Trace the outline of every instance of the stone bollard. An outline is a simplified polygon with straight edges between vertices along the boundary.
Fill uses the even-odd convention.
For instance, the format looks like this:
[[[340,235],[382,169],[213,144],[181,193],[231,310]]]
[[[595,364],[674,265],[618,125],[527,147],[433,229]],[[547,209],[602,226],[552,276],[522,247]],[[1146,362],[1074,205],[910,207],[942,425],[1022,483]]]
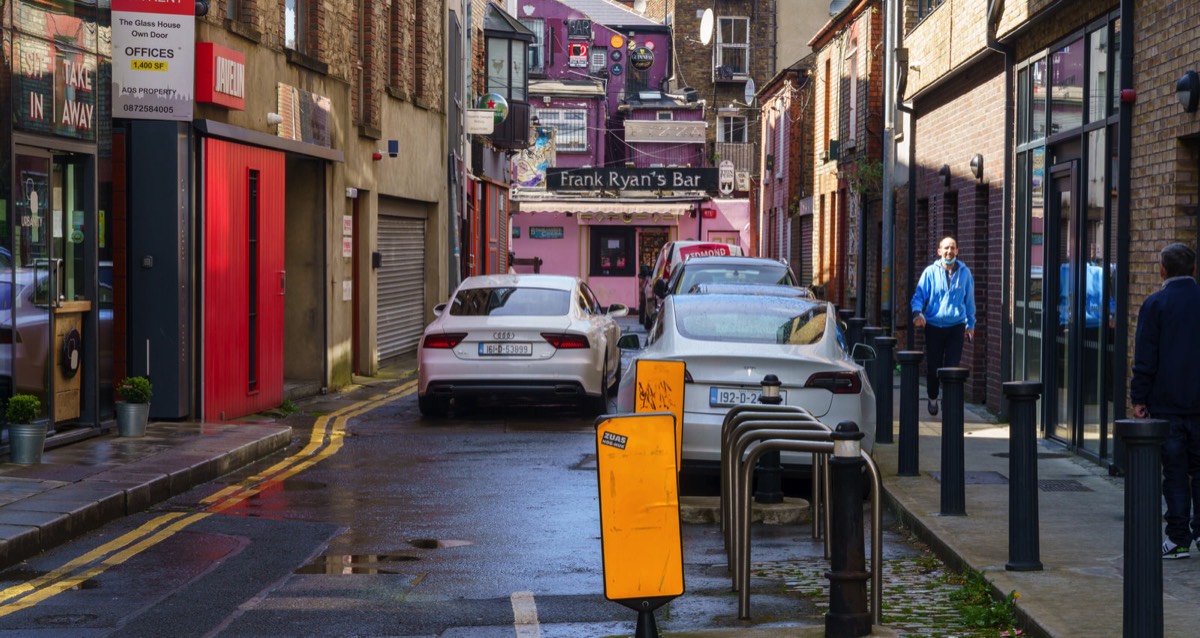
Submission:
[[[825,617],[825,637],[830,638],[851,638],[869,635],[872,631],[872,617],[868,610],[866,585],[869,575],[866,569],[863,513],[864,477],[865,463],[861,454],[861,439],[865,436],[852,421],[845,421],[838,424],[831,436],[834,443],[834,451],[829,461],[832,491],[830,501],[831,528],[830,537],[837,540],[832,546],[830,570],[825,573],[830,582],[830,605]]]
[[[938,376],[942,386],[944,399],[942,416],[941,451],[941,515],[966,515],[965,500],[964,397],[964,383],[970,372],[966,368],[938,368]]]
[[[919,476],[919,365],[924,353],[920,351],[906,350],[896,353],[901,367],[901,389],[899,423],[898,468],[897,475],[902,476]]]
[[[1036,405],[1042,390],[1042,384],[1038,382],[1012,381],[1003,384],[1003,390],[1010,403],[1009,464],[1009,559],[1005,566],[1008,571],[1041,571],[1043,566],[1040,560],[1037,481],[1038,471],[1036,453],[1037,428]]]
[[[1160,419],[1123,419],[1115,422],[1115,436],[1125,444],[1126,462],[1123,601],[1123,638],[1163,638],[1163,573],[1160,552],[1160,525],[1162,494],[1161,479],[1161,446],[1168,436],[1169,423]]]
[[[859,317],[851,317],[847,322],[846,348],[848,353],[853,350],[854,345],[863,341],[863,330],[866,324],[866,319]]]
[[[875,370],[875,378],[870,379],[874,386],[876,401],[876,426],[875,443],[893,444],[893,407],[894,369],[893,354],[897,341],[893,336],[880,336],[875,338],[874,344],[877,356]]]

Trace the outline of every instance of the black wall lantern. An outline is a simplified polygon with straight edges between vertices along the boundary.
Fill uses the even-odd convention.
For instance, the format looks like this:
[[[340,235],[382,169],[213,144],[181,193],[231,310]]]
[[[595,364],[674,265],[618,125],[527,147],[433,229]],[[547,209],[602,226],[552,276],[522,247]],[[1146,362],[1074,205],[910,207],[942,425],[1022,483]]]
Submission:
[[[1193,70],[1189,70],[1181,77],[1176,86],[1176,95],[1180,103],[1184,108],[1185,112],[1190,113],[1196,112],[1198,105],[1200,105],[1200,74]]]
[[[950,185],[951,176],[949,164],[945,164],[939,169],[938,174],[944,187],[948,188]]]

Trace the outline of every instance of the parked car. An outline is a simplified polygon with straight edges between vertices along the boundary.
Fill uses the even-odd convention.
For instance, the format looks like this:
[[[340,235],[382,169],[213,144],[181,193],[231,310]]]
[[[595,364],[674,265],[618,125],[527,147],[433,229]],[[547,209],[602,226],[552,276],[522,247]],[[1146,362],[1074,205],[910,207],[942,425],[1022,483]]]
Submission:
[[[591,289],[580,278],[554,275],[503,274],[470,277],[460,284],[449,301],[434,308],[436,319],[427,326],[418,349],[418,403],[423,416],[444,417],[452,400],[470,402],[484,397],[551,402],[570,400],[597,414],[605,412],[609,393],[620,377],[619,327],[614,319],[628,314],[626,305],[601,306]]]
[[[815,300],[815,296],[810,289],[804,287],[767,284],[737,284],[715,283],[700,283],[694,285],[690,292],[697,294],[726,294],[759,295],[786,297]]]
[[[654,290],[659,281],[666,282],[672,274],[674,266],[696,257],[743,255],[740,246],[718,242],[687,240],[669,242],[663,246],[652,269],[640,274],[639,321],[648,329],[657,315],[659,300],[654,294]]]
[[[661,299],[667,295],[692,293],[700,284],[737,285],[749,284],[782,286],[795,288],[799,287],[798,280],[786,263],[768,258],[756,257],[700,257],[686,261],[673,270],[671,278],[663,285],[655,288],[655,295]]]
[[[875,395],[863,368],[843,349],[835,307],[824,301],[772,295],[719,294],[668,295],[645,346],[634,353],[620,383],[617,401],[618,413],[634,412],[636,359],[681,360],[686,363],[682,456],[684,468],[690,472],[717,473],[720,460],[720,428],[725,415],[733,405],[758,402],[763,377],[774,373],[782,382],[781,395],[785,404],[803,407],[831,426],[847,419],[855,422],[866,435],[861,444],[870,451],[875,431]],[[804,474],[811,470],[811,456],[805,453],[783,453],[785,472]],[[856,347],[855,354],[866,360],[874,357],[874,350],[864,344]],[[623,341],[637,338],[632,334]]]

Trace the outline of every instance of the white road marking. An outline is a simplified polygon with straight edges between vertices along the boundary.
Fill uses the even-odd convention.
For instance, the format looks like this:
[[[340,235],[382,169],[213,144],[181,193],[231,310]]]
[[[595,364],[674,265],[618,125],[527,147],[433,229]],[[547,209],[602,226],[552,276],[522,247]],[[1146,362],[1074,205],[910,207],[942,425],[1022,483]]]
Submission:
[[[533,592],[529,591],[511,593],[510,598],[514,615],[514,625],[517,638],[540,638],[541,634]]]

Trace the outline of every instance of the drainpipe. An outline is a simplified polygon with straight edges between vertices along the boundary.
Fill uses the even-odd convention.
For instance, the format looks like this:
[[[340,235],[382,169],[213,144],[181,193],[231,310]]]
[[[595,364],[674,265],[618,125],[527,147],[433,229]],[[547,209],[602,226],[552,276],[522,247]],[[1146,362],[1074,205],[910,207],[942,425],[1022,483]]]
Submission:
[[[887,334],[894,334],[895,325],[892,298],[894,294],[894,234],[895,202],[892,184],[895,167],[895,150],[894,139],[896,91],[896,59],[895,55],[897,27],[896,20],[897,0],[884,0],[884,43],[885,59],[883,97],[883,112],[884,118],[882,182],[881,186],[882,208],[880,294],[880,324],[888,330]]]
[[[1002,236],[1005,240],[1004,245],[1011,245],[1008,241],[1013,232],[1012,207],[1012,195],[1015,117],[1014,77],[1015,51],[1011,45],[1000,43],[995,36],[999,18],[1002,12],[1003,0],[993,0],[988,12],[987,48],[1004,55],[1005,102],[1003,168],[1001,192],[1002,224]],[[1000,331],[1000,376],[1001,380],[1012,379],[1011,327],[1006,314],[1002,311]],[[1001,255],[1001,308],[1010,308],[1010,289],[1012,260],[1005,249]],[[1001,400],[1000,405],[1000,418],[1008,417],[1008,402]]]
[[[1118,192],[1117,205],[1117,254],[1125,263],[1117,269],[1114,295],[1119,302],[1115,318],[1114,335],[1128,335],[1129,273],[1128,259],[1130,243],[1131,196],[1130,187],[1132,140],[1132,121],[1136,95],[1133,80],[1134,46],[1134,0],[1121,0],[1120,7],[1121,32],[1120,73],[1120,102],[1118,130],[1118,166],[1116,187]],[[1125,462],[1125,452],[1124,445],[1119,438],[1114,438],[1113,463],[1110,467],[1110,474],[1122,473]],[[1128,343],[1126,338],[1114,338],[1113,362],[1128,362]],[[1125,363],[1113,366],[1113,388],[1124,388],[1126,376]],[[1126,400],[1114,398],[1114,420],[1126,418]]]
[[[907,237],[908,246],[907,263],[907,291],[910,295],[915,290],[916,280],[916,253],[915,249],[916,235],[915,213],[917,197],[916,184],[916,111],[914,105],[908,105],[898,101],[895,108],[909,116],[909,125],[906,134],[909,139],[908,175],[906,204],[908,212]],[[915,347],[915,331],[912,325],[910,317],[906,322],[906,349],[912,351]]]

